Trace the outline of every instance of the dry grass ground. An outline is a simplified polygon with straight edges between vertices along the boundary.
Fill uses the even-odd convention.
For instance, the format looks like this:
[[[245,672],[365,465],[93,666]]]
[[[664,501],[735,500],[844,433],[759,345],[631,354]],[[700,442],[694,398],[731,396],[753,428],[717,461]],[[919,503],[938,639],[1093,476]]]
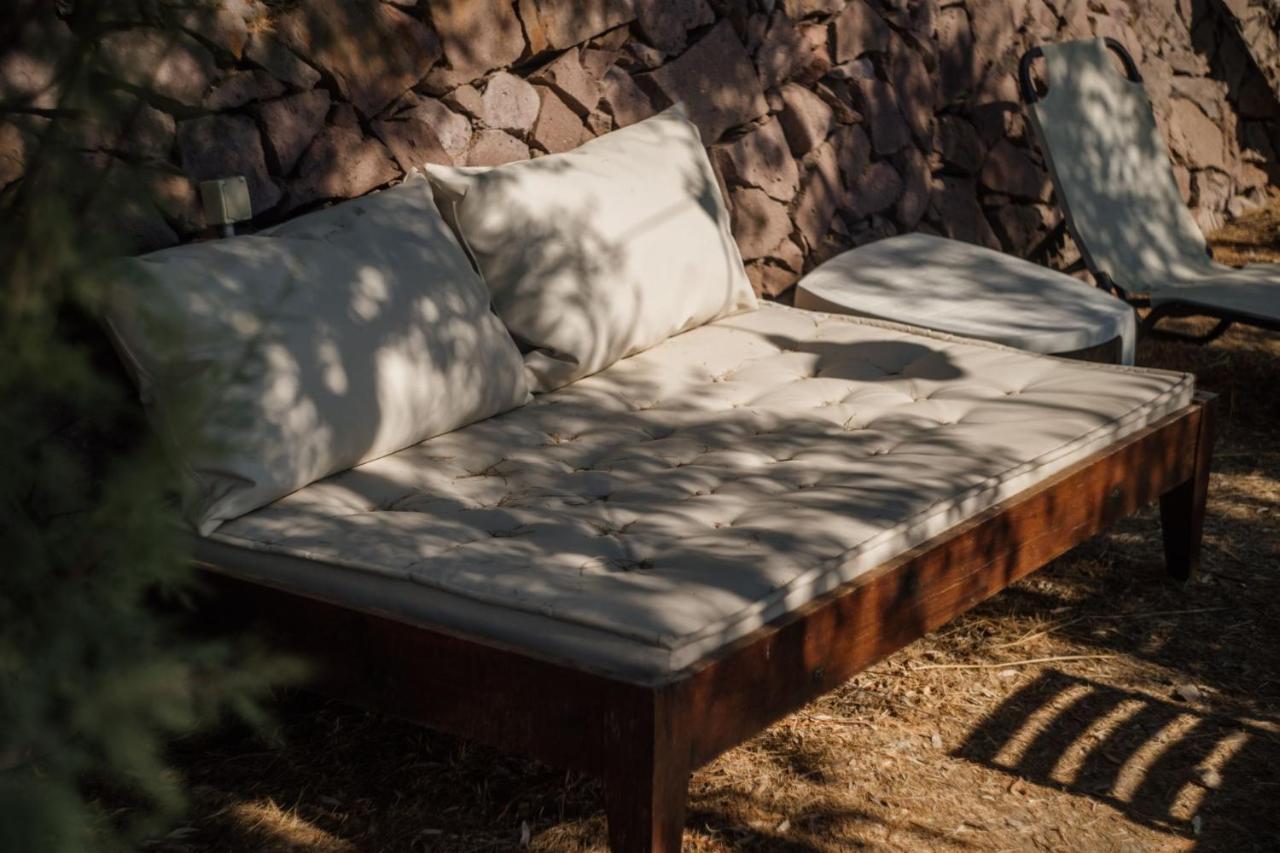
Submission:
[[[689,850],[1118,850],[1280,850],[1280,390],[1280,335],[1238,327],[1210,346],[1146,341],[1138,353],[1141,364],[1196,372],[1202,385],[1222,395],[1222,433],[1215,461],[1202,577],[1184,588],[1163,578],[1155,512],[1131,519],[786,719],[694,775],[685,844]],[[180,744],[177,757],[196,794],[189,824],[154,846],[165,851],[441,851],[601,849],[605,827],[595,782],[310,695],[289,695],[278,710],[277,743],[234,729]],[[1279,206],[1219,235],[1220,258],[1280,261]]]

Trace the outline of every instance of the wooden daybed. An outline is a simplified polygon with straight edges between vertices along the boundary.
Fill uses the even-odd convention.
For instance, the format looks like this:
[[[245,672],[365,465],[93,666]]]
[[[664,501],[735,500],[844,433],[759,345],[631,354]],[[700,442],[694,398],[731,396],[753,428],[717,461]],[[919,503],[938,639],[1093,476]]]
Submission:
[[[139,259],[111,299],[105,320],[155,419],[190,479],[184,503],[195,553],[235,614],[257,613],[268,630],[318,663],[323,685],[341,698],[603,778],[611,844],[616,851],[678,850],[692,769],[1139,508],[1160,499],[1169,573],[1184,579],[1196,568],[1212,445],[1213,405],[1185,374],[1063,360],[891,324],[757,303],[730,231],[729,217],[697,130],[677,107],[566,152],[492,169],[449,169],[246,236],[169,249]],[[196,397],[200,430],[181,418]]]
[[[881,324],[769,306],[683,335],[529,406],[334,477],[225,527],[197,548],[232,610],[254,609],[274,635],[321,665],[323,688],[339,698],[604,779],[611,849],[618,851],[679,850],[690,772],[781,717],[1031,572],[1123,517],[1159,499],[1169,575],[1186,580],[1197,565],[1213,434],[1214,400],[1172,376],[1057,360]],[[357,578],[351,585],[309,575],[319,561],[343,562],[334,543],[356,541],[366,559],[381,517],[431,511],[472,520],[485,536],[468,547],[531,541],[534,551],[561,534],[539,528],[540,519],[571,517],[581,506],[532,485],[576,439],[567,431],[608,428],[609,436],[574,458],[582,494],[636,501],[660,513],[660,491],[627,498],[627,491],[687,472],[750,478],[752,459],[716,457],[753,440],[762,422],[784,431],[796,465],[809,441],[819,464],[837,478],[842,463],[821,456],[829,431],[852,437],[839,418],[816,422],[790,398],[791,416],[768,412],[768,394],[798,382],[749,391],[763,402],[735,429],[693,449],[680,443],[680,429],[698,431],[744,409],[730,392],[721,413],[706,405],[707,394],[734,384],[734,370],[769,374],[783,364],[800,365],[820,384],[837,376],[845,388],[814,402],[874,411],[881,417],[861,424],[870,443],[858,450],[866,477],[890,454],[871,446],[887,435],[899,446],[913,435],[925,457],[947,437],[949,426],[910,425],[912,411],[948,420],[925,396],[970,401],[995,396],[974,388],[974,369],[1002,362],[1032,405],[1042,385],[1064,421],[1097,419],[1062,407],[1064,382],[1083,404],[1102,404],[1116,378],[1160,377],[1162,406],[1126,429],[1097,430],[1081,457],[1029,485],[952,508],[940,532],[917,531],[889,558],[851,570],[852,577],[777,614],[762,609],[763,624],[686,656],[630,654],[597,626],[577,637],[553,637],[550,629],[592,620],[569,606],[558,616],[537,597],[508,612],[530,624],[513,627],[491,613],[469,616],[406,600],[404,589],[432,571],[430,560],[397,574],[394,542],[386,542],[385,565],[329,569]],[[638,557],[635,565],[604,565],[583,577],[636,581],[667,577],[665,564]],[[659,400],[642,379],[680,362],[693,368]],[[613,451],[636,446],[635,429],[647,429],[662,472]],[[501,598],[513,551],[499,548],[492,577],[481,564],[473,570]],[[414,467],[461,454],[443,481],[415,482]],[[955,485],[981,480],[971,465],[962,465],[942,480]],[[683,559],[703,548],[716,563],[712,538],[690,544]],[[786,516],[786,494],[761,500]],[[378,582],[393,586],[381,600],[366,589]],[[517,517],[493,519],[493,507],[508,507]],[[785,558],[786,541],[761,556]],[[280,534],[305,517],[304,534]],[[994,406],[1017,407],[1007,389]],[[661,547],[680,547],[657,526]],[[715,581],[691,580],[690,596]],[[482,484],[463,497],[454,483]],[[884,393],[921,397],[886,402]],[[613,475],[605,486],[590,480],[602,473]],[[681,424],[666,436],[657,423]],[[388,526],[385,538],[406,535]]]

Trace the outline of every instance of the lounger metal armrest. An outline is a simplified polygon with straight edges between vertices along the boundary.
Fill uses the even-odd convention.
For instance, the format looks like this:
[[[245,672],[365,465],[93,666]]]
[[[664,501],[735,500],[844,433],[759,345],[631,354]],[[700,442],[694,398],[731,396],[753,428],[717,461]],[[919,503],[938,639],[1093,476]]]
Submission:
[[[1032,64],[1038,59],[1043,57],[1043,49],[1039,46],[1033,46],[1024,53],[1020,60],[1018,73],[1020,93],[1024,102],[1029,105],[1038,101],[1040,96],[1035,87],[1031,74]],[[1132,82],[1141,84],[1143,79],[1135,61],[1123,44],[1111,37],[1105,37],[1104,41],[1107,47],[1117,54],[1125,68],[1126,77]]]

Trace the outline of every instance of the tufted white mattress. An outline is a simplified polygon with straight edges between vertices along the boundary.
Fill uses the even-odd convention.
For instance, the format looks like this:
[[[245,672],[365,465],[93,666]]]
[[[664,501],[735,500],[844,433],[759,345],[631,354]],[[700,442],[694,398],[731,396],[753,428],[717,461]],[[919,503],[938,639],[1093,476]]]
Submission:
[[[413,622],[445,626],[593,669],[655,680],[687,667],[723,645],[1191,402],[1193,378],[1189,375],[1067,361],[874,321],[769,305],[692,330],[515,410],[328,478],[223,526],[197,544],[197,556],[230,573]]]

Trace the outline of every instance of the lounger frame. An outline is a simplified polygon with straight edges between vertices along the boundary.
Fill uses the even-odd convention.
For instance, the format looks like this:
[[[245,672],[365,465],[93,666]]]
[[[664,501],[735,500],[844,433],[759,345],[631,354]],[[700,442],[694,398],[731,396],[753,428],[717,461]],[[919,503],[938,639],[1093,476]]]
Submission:
[[[209,565],[204,567],[228,613],[256,615],[282,643],[318,662],[322,687],[339,698],[603,779],[610,846],[615,851],[675,851],[680,848],[691,772],[780,718],[1042,566],[1122,517],[1160,500],[1167,573],[1184,581],[1197,569],[1213,440],[1215,400],[1199,393],[1192,404],[819,598],[677,674],[659,682],[629,680],[443,628],[429,627],[238,579]]]

